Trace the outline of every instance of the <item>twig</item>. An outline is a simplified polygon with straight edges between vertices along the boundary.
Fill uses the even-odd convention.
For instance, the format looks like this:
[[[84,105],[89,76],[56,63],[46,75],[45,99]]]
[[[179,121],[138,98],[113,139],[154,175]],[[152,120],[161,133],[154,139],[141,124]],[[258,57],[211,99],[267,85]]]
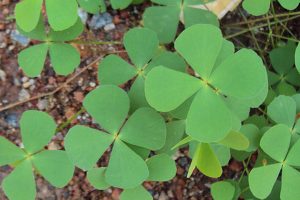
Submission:
[[[106,55],[101,55],[92,62],[86,66],[80,69],[80,71],[75,74],[68,79],[62,84],[54,90],[50,92],[40,94],[25,100],[13,103],[3,107],[0,107],[0,112],[19,106],[28,102],[36,100],[44,97],[51,96],[52,96],[64,88],[70,83],[84,72],[89,68],[95,64],[105,56]],[[116,51],[114,52],[110,52],[113,53],[119,53],[119,51]],[[120,52],[124,52],[122,51],[120,51]]]

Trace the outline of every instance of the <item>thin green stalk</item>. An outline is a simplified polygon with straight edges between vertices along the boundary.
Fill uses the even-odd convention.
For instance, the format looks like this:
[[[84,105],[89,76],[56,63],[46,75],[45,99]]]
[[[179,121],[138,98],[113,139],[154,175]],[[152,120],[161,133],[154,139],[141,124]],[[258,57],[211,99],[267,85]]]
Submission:
[[[251,154],[248,158],[247,162],[245,164],[244,160],[243,163],[244,169],[239,179],[238,183],[240,184],[240,182],[241,182],[243,178],[245,173],[247,173],[248,176],[249,174],[248,165],[249,165],[251,158]]]
[[[270,16],[269,15],[265,17],[260,18],[258,19],[248,20],[249,23],[254,23],[264,21],[268,19],[271,20],[269,19],[274,19],[276,16],[276,18],[283,17],[291,16],[300,15],[300,11],[296,11],[298,12],[285,13],[281,14],[277,14]],[[245,22],[237,22],[239,23],[226,24],[226,26],[238,26],[248,24]]]
[[[278,38],[287,40],[297,42],[297,43],[300,42],[300,40],[296,39],[283,36],[282,35],[272,34],[272,36]],[[258,32],[265,35],[269,35],[269,33],[266,33],[262,31],[260,31]]]
[[[226,39],[230,39],[231,38],[236,37],[245,33],[249,32],[251,30],[253,30],[265,27],[269,25],[270,24],[267,23],[263,24],[251,27],[250,30],[249,29],[240,31],[236,33],[229,35],[225,36]],[[289,21],[300,17],[300,15],[296,16],[294,16],[290,18],[282,20],[282,22],[287,21]],[[271,22],[270,25],[274,25],[275,24],[279,22]]]
[[[240,13],[243,19],[247,24],[247,26],[251,34],[251,35],[256,47],[257,48],[260,55],[264,62],[265,64],[266,62],[266,61],[264,57],[264,53],[261,48],[257,40],[254,32],[252,28],[251,30],[251,27],[247,19],[241,11]]]
[[[72,116],[66,121],[61,124],[56,130],[56,132],[60,132],[61,131],[70,124],[71,124],[71,122],[75,119],[81,114],[86,111],[84,107],[82,107],[79,111]]]

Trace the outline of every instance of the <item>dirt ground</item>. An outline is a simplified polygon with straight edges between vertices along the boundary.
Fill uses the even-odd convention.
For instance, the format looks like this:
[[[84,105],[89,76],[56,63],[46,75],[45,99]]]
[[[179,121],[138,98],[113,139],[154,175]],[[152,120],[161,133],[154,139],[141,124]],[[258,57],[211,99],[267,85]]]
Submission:
[[[96,59],[110,52],[121,51],[120,55],[126,59],[127,57],[122,45],[109,45],[75,44],[81,52],[81,58],[82,62],[80,68],[75,72],[67,77],[57,76],[47,62],[43,73],[40,77],[31,79],[26,77],[20,69],[17,62],[17,55],[20,50],[36,42],[31,40],[29,44],[23,45],[14,38],[15,22],[12,17],[16,0],[0,0],[0,109],[15,102],[24,102],[21,104],[15,105],[3,111],[0,110],[0,135],[4,136],[12,141],[16,144],[20,145],[19,123],[20,115],[25,111],[31,109],[37,109],[47,112],[54,117],[57,123],[61,124],[80,110],[82,101],[85,95],[92,90],[98,85],[97,76],[97,65],[95,64],[89,67],[78,76],[75,75]],[[184,149],[174,155],[177,163],[177,175],[172,181],[161,183],[145,183],[145,186],[154,197],[154,199],[161,200],[207,200],[211,199],[210,192],[210,184],[216,179],[209,179],[200,173],[195,171],[193,176],[189,179],[185,177],[191,160],[187,156],[188,150]],[[120,190],[115,188],[102,191],[95,190],[87,181],[85,173],[77,169],[71,182],[65,187],[61,189],[54,188],[49,184],[40,176],[36,176],[37,190],[37,199],[48,200],[71,200],[88,199],[115,200],[119,199]],[[92,41],[121,41],[124,33],[129,29],[139,25],[143,11],[147,4],[136,6],[132,6],[125,10],[119,11],[108,10],[112,18],[112,24],[116,27],[111,27],[106,30],[102,28],[97,30],[91,30],[88,25],[81,39]],[[243,169],[242,164],[235,161],[231,161],[228,167],[224,168],[224,175],[219,179],[230,178],[237,179]],[[62,141],[69,127],[67,127],[57,134],[49,146],[50,149],[61,149],[63,145]],[[94,126],[93,122],[87,113],[81,113],[71,124],[83,124]],[[0,167],[0,183],[11,170],[10,166]],[[233,23],[241,20],[241,16],[237,17],[233,14],[226,17],[223,21]],[[107,163],[107,157],[104,156],[98,163]],[[252,42],[244,37],[243,44],[248,45]],[[0,189],[0,199],[5,200],[6,198]],[[61,87],[60,86],[70,79],[72,79],[68,85]],[[230,34],[230,30],[223,27],[224,32]],[[88,24],[91,20],[92,16],[88,15]],[[298,21],[295,27],[300,27]],[[40,95],[43,98],[35,98]],[[53,93],[57,88],[61,88]]]

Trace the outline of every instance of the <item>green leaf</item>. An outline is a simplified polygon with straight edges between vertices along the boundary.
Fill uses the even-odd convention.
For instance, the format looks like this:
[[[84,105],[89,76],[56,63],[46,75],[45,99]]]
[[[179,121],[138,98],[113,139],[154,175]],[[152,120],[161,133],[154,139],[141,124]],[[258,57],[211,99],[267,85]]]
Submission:
[[[235,48],[233,43],[225,39],[223,39],[222,47],[215,63],[214,69],[215,69],[224,61],[229,57],[233,55],[235,51]]]
[[[89,0],[77,0],[81,8],[88,12],[89,13],[96,14],[100,11],[101,5],[101,1]]]
[[[298,43],[295,54],[295,61],[296,67],[299,73],[300,71],[300,43]]]
[[[268,82],[267,73],[262,61],[259,57],[255,52],[251,50],[243,49],[234,54],[226,59],[212,74],[211,79],[211,84],[217,88],[221,93],[234,98],[242,100],[246,99],[250,99],[259,94],[263,90],[263,86]],[[256,107],[260,105],[263,101],[256,105]],[[265,93],[265,98],[267,95],[267,90]]]
[[[268,107],[268,116],[277,123],[285,124],[286,125],[291,128],[293,127],[295,121],[296,113],[296,104],[293,98],[291,97],[280,95],[273,100]]]
[[[226,137],[219,142],[221,144],[236,150],[246,150],[249,146],[249,140],[244,135],[240,133],[235,131],[231,131]]]
[[[249,185],[250,189],[254,196],[260,199],[264,199],[268,197],[269,196],[276,181],[282,166],[281,163],[275,163],[277,164],[273,164],[260,167],[252,169],[252,170],[249,175]]]
[[[249,13],[255,16],[259,16],[267,13],[270,7],[270,4],[271,0],[244,0],[242,6],[243,4],[243,8]]]
[[[173,146],[177,144],[182,138],[185,132],[185,121],[183,120],[180,120],[176,121],[172,121],[166,124],[167,132],[166,141],[163,147],[156,152],[161,153],[172,154],[174,151],[171,150]]]
[[[118,133],[120,128],[127,116],[129,109],[129,99],[126,92],[116,86],[110,85],[104,85],[94,90],[87,95],[84,100],[83,104],[87,111],[101,126],[112,134]]]
[[[155,31],[161,43],[169,43],[173,41],[176,35],[177,29],[179,22],[180,10],[179,6],[168,6],[164,7],[158,6],[153,6],[155,7],[150,7],[146,9],[143,15],[144,26],[150,29]]]
[[[282,184],[281,191],[280,195],[281,199],[288,199],[295,200],[300,198],[300,192],[298,188],[298,187],[300,183],[300,172],[293,168],[288,165],[284,165],[282,171]]]
[[[291,96],[296,94],[297,93],[295,88],[291,85],[284,81],[281,81],[277,86],[276,90],[275,90],[277,94],[282,95]]]
[[[278,0],[282,7],[283,7],[288,10],[293,10],[297,8],[300,2],[299,0]]]
[[[233,200],[235,192],[235,187],[230,183],[226,181],[218,181],[220,182],[216,182],[211,185],[211,193],[214,200]]]
[[[105,173],[105,179],[107,183],[115,187],[123,188],[124,189],[128,189],[136,187],[146,180],[149,175],[148,168],[144,160],[133,151],[125,144],[120,140],[116,138],[109,163]]]
[[[172,147],[172,151],[173,150],[180,147],[184,145],[186,145],[191,142],[195,140],[190,136],[187,136],[185,137],[181,140],[175,145]]]
[[[29,38],[42,41],[45,41],[47,37],[46,34],[44,20],[42,16],[41,18],[40,16],[39,21],[37,25],[32,31],[28,32],[24,31],[22,28],[17,25],[17,29],[20,33],[21,34]]]
[[[4,137],[0,136],[0,166],[2,166],[24,159],[26,156],[25,152],[23,151],[11,142]]]
[[[151,152],[151,150],[141,147],[134,145],[132,145],[128,143],[127,142],[127,146],[131,148],[131,149],[143,159],[144,159],[144,160],[148,158]]]
[[[217,142],[221,140],[228,134],[232,127],[232,120],[231,113],[220,96],[218,95],[208,87],[206,87],[199,91],[194,100],[189,111],[186,122],[186,130],[187,134],[191,136],[195,139],[201,142],[205,142],[209,143],[213,142]]]
[[[121,129],[119,137],[121,140],[131,144],[149,149],[153,150],[157,150],[163,147],[165,143],[166,137],[166,126],[163,118],[154,110],[150,108],[141,108],[136,111],[131,115],[122,129]]]
[[[149,105],[146,99],[145,94],[145,81],[143,77],[142,76],[138,76],[135,80],[131,86],[130,91],[129,89],[128,95],[130,99],[131,106],[129,107],[131,108],[130,111],[132,112],[141,107],[149,107]]]
[[[68,134],[65,138],[65,148],[70,159],[74,164],[82,169],[87,170],[91,169],[96,164],[99,159],[111,144],[113,141],[113,136],[98,130],[82,126],[77,125],[69,130]]]
[[[46,0],[45,2],[48,19],[50,26],[56,31],[61,31],[66,29],[74,25],[76,22],[78,18],[77,12],[78,8],[78,5],[76,0]]]
[[[166,5],[173,6],[180,5],[181,1],[182,0],[150,0],[154,3],[156,3],[162,5]]]
[[[67,75],[71,73],[79,66],[80,62],[80,55],[76,48],[69,44],[63,43],[52,43],[49,47],[49,51],[51,62],[56,73],[60,75]],[[68,58],[68,60],[66,63],[66,58]]]
[[[114,55],[109,55],[104,59],[100,62],[99,67],[98,74],[98,78],[101,84],[109,84],[120,85],[126,82],[134,77],[137,73],[136,69],[118,56]]]
[[[151,200],[153,199],[150,193],[142,186],[138,186],[138,187],[131,189],[126,189],[121,193],[120,200]]]
[[[30,77],[35,77],[39,75],[42,71],[46,58],[48,50],[48,45],[46,44],[38,44],[23,50],[19,53],[18,58],[18,62],[20,66],[23,70],[26,75]]]
[[[141,69],[142,68],[146,65],[155,54],[158,48],[159,44],[158,38],[157,38],[156,34],[152,30],[145,28],[133,28],[125,34],[124,39],[124,45],[131,60],[137,68]]]
[[[280,75],[285,75],[290,71],[293,66],[295,62],[295,50],[296,46],[294,42],[290,42],[285,45],[274,49],[269,53],[270,57],[271,63],[276,72]]]
[[[112,8],[116,10],[117,9],[124,9],[129,6],[132,1],[133,0],[121,0],[123,1],[117,0],[110,0],[112,7]]]
[[[218,18],[213,12],[203,9],[193,7],[187,3],[185,3],[183,10],[184,14],[184,23],[186,28],[196,24],[210,24],[216,26],[216,27],[220,25],[219,24]],[[188,1],[184,1],[186,2]]]
[[[78,18],[76,23],[72,26],[67,29],[60,31],[55,31],[52,29],[51,28],[48,37],[48,39],[51,41],[56,41],[61,42],[68,41],[72,40],[76,38],[83,32],[84,28],[84,26],[80,18]]]
[[[209,144],[205,143],[201,143],[199,148],[197,150],[199,155],[197,158],[197,168],[205,175],[212,178],[217,178],[221,176],[222,172],[222,170],[221,165],[219,161]]]
[[[299,167],[300,165],[299,150],[300,152],[300,140],[298,140],[292,147],[289,152],[285,160],[285,161],[287,164],[295,167]]]
[[[33,156],[32,161],[34,166],[41,175],[54,186],[57,187],[61,188],[68,184],[68,183],[71,179],[73,176],[74,170],[75,168],[71,163],[65,151],[57,150],[53,150],[49,151],[47,150]]]
[[[217,59],[218,55],[221,50],[223,42],[222,34],[220,30],[216,27],[211,25],[205,24],[197,24],[199,25],[194,25],[187,29],[183,31],[175,41],[175,48],[185,59],[191,66],[203,79],[207,79],[209,77],[215,63]]]
[[[201,81],[187,74],[173,70],[160,66],[159,66],[152,69],[147,75],[145,83],[145,92],[146,98],[149,104],[157,110],[159,111],[166,112],[173,110],[183,103],[186,100],[199,90],[202,86]]]
[[[300,86],[300,81],[299,83],[300,77],[300,75],[297,69],[296,68],[292,68],[288,73],[285,78],[286,78],[285,80],[289,83],[290,83],[294,86]]]
[[[260,141],[261,136],[260,131],[256,125],[252,124],[246,124],[241,127],[240,132],[246,136],[248,138],[249,142],[249,147],[244,151],[251,152],[255,151],[259,147]]]
[[[161,181],[159,182],[171,180],[176,174],[177,169],[176,166],[175,162],[171,157],[166,154],[158,154],[160,155],[153,156],[146,161],[149,171],[149,177],[146,179],[149,181]]]
[[[300,111],[300,94],[296,94],[292,96],[292,97],[296,103],[296,113],[299,113]]]
[[[31,200],[35,199],[36,193],[36,187],[33,173],[31,164],[29,160],[25,160],[18,165],[7,177],[5,177],[2,183],[2,188],[7,197],[12,200]]]
[[[186,71],[186,64],[183,58],[176,53],[167,51],[165,51],[160,54],[152,59],[151,61],[145,69],[145,71],[146,73],[150,71],[153,68],[160,65],[177,71],[184,72]]]
[[[29,32],[33,30],[37,25],[38,24],[41,13],[42,3],[43,5],[43,0],[25,0],[16,4],[15,10],[15,14],[17,25],[26,32]]]
[[[109,188],[110,186],[105,180],[105,172],[106,168],[102,167],[100,168],[94,168],[88,171],[87,174],[87,178],[89,182],[90,182],[92,186],[99,190],[105,190]]]
[[[20,121],[20,125],[22,140],[25,148],[28,153],[34,153],[44,148],[49,142],[54,135],[55,133],[56,128],[56,124],[52,117],[47,114],[46,113],[34,110],[30,110],[23,113],[21,118]]]
[[[249,117],[250,111],[250,107],[246,105],[240,100],[234,98],[226,97],[228,98],[224,99],[226,103],[229,108],[233,113],[240,121],[244,121],[245,120]]]
[[[289,149],[291,138],[291,133],[288,127],[284,125],[280,124],[277,125],[271,128],[266,132],[264,134],[262,138],[261,137],[260,145],[264,152],[266,153],[275,160],[279,162],[283,162]]]
[[[211,144],[211,147],[216,155],[216,156],[218,159],[221,165],[221,166],[225,166],[228,165],[229,160],[231,159],[230,148],[227,147],[222,145],[216,144]]]

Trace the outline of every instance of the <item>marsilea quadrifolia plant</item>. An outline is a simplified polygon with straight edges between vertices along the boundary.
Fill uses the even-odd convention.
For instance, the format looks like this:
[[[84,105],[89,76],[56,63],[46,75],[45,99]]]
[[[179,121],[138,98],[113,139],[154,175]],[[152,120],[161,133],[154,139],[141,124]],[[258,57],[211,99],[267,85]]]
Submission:
[[[65,151],[59,150],[48,150],[44,148],[49,142],[56,132],[56,125],[53,119],[48,114],[38,111],[31,110],[23,113],[20,122],[20,127],[23,146],[25,147],[19,148],[3,137],[0,137],[0,165],[10,165],[14,167],[14,170],[7,176],[4,179],[1,186],[8,198],[12,200],[31,200],[35,199],[36,193],[36,187],[34,173],[40,174],[42,176],[50,183],[54,186],[59,187],[63,187],[68,184],[72,177],[74,172],[74,166],[70,161]]]
[[[56,73],[60,75],[67,75],[74,71],[75,68],[79,66],[80,62],[80,54],[77,49],[67,42],[72,40],[78,37],[82,32],[84,27],[80,19],[77,16],[77,22],[71,27],[65,30],[61,31],[55,31],[51,28],[47,32],[44,23],[42,16],[36,28],[30,32],[26,32],[19,28],[19,31],[24,35],[32,39],[37,40],[42,42],[35,45],[27,48],[21,51],[18,56],[18,62],[20,66],[23,70],[26,75],[31,77],[35,77],[41,74],[48,52],[49,52],[50,61]]]
[[[45,8],[49,24],[53,30],[58,31],[66,30],[72,26],[77,22],[78,16],[78,3],[81,8],[90,13],[98,13],[106,10],[106,5],[104,0],[24,0],[16,4],[15,10],[16,22],[19,27],[25,31],[29,32],[35,29],[39,22],[43,8],[43,4],[45,4]],[[110,0],[113,9],[123,9],[132,3],[140,3],[144,0]]]
[[[130,115],[128,115],[130,107],[130,101],[126,92],[116,86],[110,85],[103,85],[93,91],[87,95],[83,103],[87,111],[99,124],[101,130],[92,129],[84,126],[76,126],[71,129],[65,139],[65,147],[68,154],[73,163],[80,168],[88,171],[88,178],[93,186],[99,189],[105,189],[111,186],[124,189],[123,199],[127,199],[131,196],[137,195],[149,196],[149,195],[141,185],[145,181],[162,181],[171,179],[176,173],[175,162],[166,154],[161,154],[148,158],[151,150],[159,150],[164,146],[166,138],[166,126],[163,117],[152,108],[144,107],[138,109]],[[111,153],[110,159],[107,167],[95,168],[98,160],[108,148]],[[139,191],[136,195],[134,191]],[[139,196],[134,196],[137,200]]]
[[[145,83],[145,94],[149,104],[157,110],[163,112],[169,112],[176,109],[182,105],[187,106],[186,131],[188,136],[182,143],[193,141],[197,142],[193,155],[193,160],[190,168],[190,172],[196,167],[205,174],[212,177],[219,177],[222,172],[221,165],[211,147],[212,144],[219,144],[231,148],[240,150],[248,148],[248,141],[243,134],[239,133],[241,125],[241,121],[246,119],[249,113],[249,109],[257,107],[263,102],[267,94],[268,84],[266,69],[258,55],[252,50],[245,49],[235,52],[232,44],[224,39],[219,29],[211,25],[195,25],[182,32],[175,42],[175,48],[179,54],[181,54],[194,71],[189,74],[173,70],[162,66],[158,66],[154,68],[148,73]],[[187,100],[189,105],[184,105]]]
[[[83,101],[83,108],[94,120],[93,128],[77,124],[68,131],[61,150],[48,150],[47,145],[57,130],[55,122],[45,113],[37,111],[25,111],[21,118],[20,123],[22,142],[19,148],[3,137],[0,137],[0,166],[9,165],[14,169],[3,181],[1,187],[9,200],[34,200],[36,195],[35,175],[42,175],[52,186],[61,187],[67,185],[73,174],[75,166],[87,172],[87,179],[95,189],[104,190],[110,187],[122,188],[120,200],[152,200],[152,196],[142,184],[146,181],[168,181],[176,175],[176,166],[172,156],[178,147],[189,146],[189,155],[192,159],[187,175],[191,176],[195,167],[208,177],[219,178],[222,174],[222,166],[226,166],[231,158],[243,163],[244,169],[238,180],[234,178],[212,183],[211,193],[214,200],[261,199],[299,200],[300,196],[298,188],[300,181],[299,137],[300,131],[299,115],[300,109],[300,95],[296,93],[299,86],[300,56],[300,46],[290,42],[275,48],[269,52],[271,64],[267,70],[261,59],[253,50],[241,49],[235,53],[235,46],[223,37],[216,16],[208,11],[198,9],[193,6],[212,1],[194,0],[151,0],[158,5],[147,8],[143,17],[145,28],[133,28],[124,35],[123,43],[129,59],[127,60],[115,55],[108,55],[99,64],[98,77],[100,86],[88,94]],[[42,42],[19,52],[18,61],[26,76],[36,77],[41,74],[48,53],[55,72],[60,75],[70,74],[80,64],[80,53],[69,43],[80,35],[84,27],[78,17],[77,11],[78,5],[89,12],[96,13],[105,9],[105,1],[81,0],[24,0],[17,4],[15,11],[18,30],[23,34],[31,38]],[[271,0],[245,0],[243,4],[247,11],[256,15],[264,14],[269,8]],[[181,19],[187,28],[174,41],[175,52],[168,51],[158,44],[172,42],[176,36],[178,24]],[[141,3],[143,0],[109,0],[114,9],[126,8],[130,3]],[[299,4],[299,0],[277,0],[285,9],[293,9]],[[45,27],[44,14],[47,15],[49,26]],[[104,155],[109,157],[108,163],[101,160]],[[255,161],[255,165],[251,172],[248,168]],[[42,12],[44,6],[46,13]]]

